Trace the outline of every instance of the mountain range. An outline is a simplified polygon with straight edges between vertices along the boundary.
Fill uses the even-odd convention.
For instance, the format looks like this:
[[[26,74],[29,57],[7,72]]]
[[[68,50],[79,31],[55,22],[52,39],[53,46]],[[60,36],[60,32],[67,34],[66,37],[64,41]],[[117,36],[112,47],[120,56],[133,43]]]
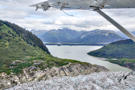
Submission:
[[[43,42],[57,44],[57,43],[68,44],[72,44],[70,43],[75,44],[106,44],[120,40],[125,39],[116,33],[116,32],[108,30],[100,30],[96,29],[98,30],[86,31],[80,31],[72,30],[67,28],[63,28],[63,29],[54,30],[44,31],[38,31],[32,30],[31,32],[37,35]]]

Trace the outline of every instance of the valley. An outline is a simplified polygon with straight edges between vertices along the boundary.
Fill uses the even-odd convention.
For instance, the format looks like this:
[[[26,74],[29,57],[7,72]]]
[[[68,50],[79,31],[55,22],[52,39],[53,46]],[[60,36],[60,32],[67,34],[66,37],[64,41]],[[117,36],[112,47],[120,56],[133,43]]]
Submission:
[[[91,46],[89,46],[93,44],[81,44],[75,45],[76,44],[63,45],[59,44],[55,45],[44,45],[44,44],[37,36],[15,24],[5,21],[0,20],[0,25],[0,61],[1,59],[0,66],[0,89],[4,89],[12,87],[20,84],[32,82],[38,82],[42,80],[50,80],[54,77],[72,76],[73,77],[80,75],[88,75],[92,73],[99,72],[109,72],[107,71],[116,72],[120,72],[118,71],[126,72],[130,72],[131,70],[127,68],[117,65],[117,63],[115,64],[109,62],[104,58],[100,58],[86,55],[89,51],[94,52],[94,50],[102,49],[102,48],[106,46],[100,46],[100,44],[94,44]]]
[[[87,55],[88,52],[91,51],[97,50],[103,47],[104,46],[73,46],[63,45],[65,46],[61,45],[63,46],[51,45],[47,45],[47,47],[52,55],[56,57],[62,58],[65,59],[71,59],[78,60],[82,62],[86,62],[96,65],[104,66],[105,67],[111,71],[115,72],[122,71],[129,71],[127,72],[131,71],[130,69],[123,67],[120,66],[116,64],[111,63],[107,61],[106,60],[105,58],[95,57]],[[57,54],[56,52],[57,50]]]
[[[108,71],[108,69],[102,66],[90,64],[90,63],[78,61],[73,59],[64,59],[52,56],[50,52],[40,39],[30,32],[25,30],[25,29],[15,24],[5,21],[0,20],[0,89],[4,89],[12,87],[19,84],[26,83],[33,81],[47,80],[57,76],[57,77],[68,76],[72,76],[85,75],[90,74],[94,72]],[[54,52],[57,53],[57,51]]]
[[[135,90],[135,27],[134,22],[135,24],[135,0],[0,0],[0,90]]]

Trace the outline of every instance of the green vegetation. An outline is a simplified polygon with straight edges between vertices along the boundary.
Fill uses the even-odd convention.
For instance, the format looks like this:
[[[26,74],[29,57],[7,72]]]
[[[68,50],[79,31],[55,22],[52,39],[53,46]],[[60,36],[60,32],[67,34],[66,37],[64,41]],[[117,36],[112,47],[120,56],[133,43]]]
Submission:
[[[87,54],[94,56],[100,57],[111,58],[107,60],[109,61],[109,62],[121,65],[121,66],[125,66],[133,70],[135,70],[135,43],[133,41],[129,40],[121,40],[123,41],[118,41],[105,46],[102,48],[98,50],[90,52]]]
[[[113,59],[112,59],[107,60],[113,63],[116,63],[122,65],[128,63],[135,63],[135,59],[130,59],[125,58],[121,59],[115,59],[117,60]]]
[[[3,24],[10,28],[11,29],[20,37],[28,44],[29,44],[35,47],[35,46],[39,47],[46,52],[49,53],[48,49],[46,48],[42,41],[30,32],[25,30],[25,29],[22,28],[12,23],[7,22],[5,21],[1,21],[0,19],[1,26]]]
[[[7,63],[3,63],[3,64],[0,68],[0,72],[6,72],[8,74],[12,73],[10,72],[17,74],[21,73],[24,68],[27,68],[31,66],[38,68],[42,69],[40,70],[47,68],[51,68],[55,66],[56,67],[58,67],[66,65],[70,63],[74,63],[85,64],[87,65],[88,63],[76,61],[74,60],[65,59],[61,59],[56,57],[54,57],[50,55],[45,55],[47,56],[40,56],[34,57],[36,56],[29,58],[28,58],[24,60],[12,60],[12,63],[6,64]]]
[[[118,41],[105,46],[102,48],[98,50],[91,52],[88,53],[89,55],[101,57],[110,58],[129,58],[134,59],[135,57],[135,43],[133,41],[129,40],[121,40],[123,41]]]
[[[12,73],[17,74],[21,73],[24,68],[27,68],[32,66],[38,68],[42,69],[54,67],[53,66],[59,67],[60,66],[66,65],[70,63],[75,63],[86,64],[88,63],[84,63],[72,60],[62,59],[51,56],[48,50],[44,45],[41,40],[36,37],[36,36],[20,27],[14,24],[8,22],[2,21],[0,21],[0,74],[1,72],[5,72],[8,74]]]
[[[133,70],[135,70],[135,59],[130,59],[125,58],[121,59],[115,59],[117,60],[113,59],[109,59],[108,61],[112,63],[118,64],[122,66],[125,66]]]

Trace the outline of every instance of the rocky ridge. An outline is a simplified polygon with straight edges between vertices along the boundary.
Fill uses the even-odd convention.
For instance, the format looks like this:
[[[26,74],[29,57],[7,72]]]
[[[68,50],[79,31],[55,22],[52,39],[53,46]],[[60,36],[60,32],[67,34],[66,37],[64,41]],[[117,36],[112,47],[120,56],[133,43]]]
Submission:
[[[96,72],[104,71],[108,71],[107,69],[101,66],[94,65],[88,64],[81,64],[71,63],[69,64],[64,66],[58,67],[47,68],[43,70],[40,69],[40,68],[33,66],[31,66],[22,70],[24,71],[22,73],[17,75],[13,74],[8,75],[5,73],[1,73],[0,76],[0,88],[3,89],[12,87],[16,85],[22,84],[23,83],[27,83],[33,81],[48,80],[53,78],[54,77],[70,76],[85,75]]]

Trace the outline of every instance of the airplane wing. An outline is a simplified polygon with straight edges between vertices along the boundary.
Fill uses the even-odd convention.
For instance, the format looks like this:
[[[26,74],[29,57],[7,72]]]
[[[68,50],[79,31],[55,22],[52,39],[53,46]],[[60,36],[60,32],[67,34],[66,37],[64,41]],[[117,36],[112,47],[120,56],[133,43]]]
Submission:
[[[105,6],[105,8],[135,8],[135,0],[108,0]]]
[[[82,9],[84,10],[93,9],[93,7],[104,8],[108,9],[117,8],[135,8],[135,0],[82,0],[84,1],[80,0],[50,0],[36,4],[30,6],[34,6],[39,9],[40,8],[44,10],[46,10],[47,7],[47,11],[50,7],[56,8],[63,9]]]
[[[48,1],[43,2],[32,5],[30,6],[32,7],[36,7],[36,11],[39,9],[43,9],[44,11],[48,10],[51,6],[50,6]]]
[[[124,8],[135,8],[135,0],[50,0],[43,2],[42,2],[31,6],[35,6],[36,8],[36,10],[40,8],[44,10],[45,11],[49,9],[50,7],[60,9],[60,10],[65,9],[70,9],[68,10],[75,9],[87,10],[91,9],[95,11],[105,18],[107,20],[121,31],[129,37],[135,42],[135,36],[129,32],[122,26],[106,14],[103,11],[99,10],[104,8],[108,9],[117,8],[115,9]]]

